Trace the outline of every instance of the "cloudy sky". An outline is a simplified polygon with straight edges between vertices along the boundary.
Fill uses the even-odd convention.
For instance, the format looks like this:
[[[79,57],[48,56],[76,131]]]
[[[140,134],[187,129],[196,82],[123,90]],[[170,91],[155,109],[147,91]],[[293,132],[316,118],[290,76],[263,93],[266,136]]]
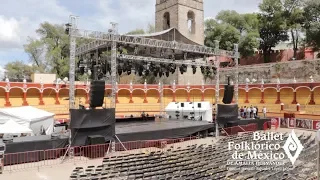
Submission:
[[[36,37],[35,31],[41,22],[47,21],[53,23],[65,24],[68,20],[69,15],[71,14],[80,16],[78,27],[82,29],[86,29],[102,31],[107,31],[110,22],[118,22],[120,34],[137,28],[146,27],[148,23],[154,23],[155,0],[10,0],[0,0],[0,69],[8,62],[16,60],[21,60],[28,62],[28,55],[23,51],[23,46],[28,36]],[[214,17],[220,10],[235,10],[242,13],[257,11],[260,0],[204,0],[205,17]]]

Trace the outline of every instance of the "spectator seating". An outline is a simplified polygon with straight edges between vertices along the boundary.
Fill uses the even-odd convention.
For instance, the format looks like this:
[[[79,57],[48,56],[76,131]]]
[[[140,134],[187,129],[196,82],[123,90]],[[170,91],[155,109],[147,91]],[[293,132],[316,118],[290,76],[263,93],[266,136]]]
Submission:
[[[232,142],[239,143],[245,141],[249,143],[253,141],[252,133],[246,133],[238,136],[231,136],[223,138],[214,144],[196,144],[185,147],[169,148],[164,150],[154,151],[147,153],[138,153],[107,157],[103,159],[102,165],[96,166],[89,166],[85,168],[81,167],[76,167],[73,171],[70,177],[71,180],[81,180],[88,179],[92,180],[109,179],[139,179],[144,180],[179,179],[183,180],[206,179],[307,179],[313,176],[315,171],[317,147],[314,138],[311,134],[302,134],[298,137],[305,148],[293,168],[289,160],[285,162],[283,168],[292,168],[287,170],[262,169],[260,170],[246,170],[245,167],[250,167],[247,165],[240,165],[242,169],[231,169],[227,163],[234,151],[228,151],[228,142]],[[285,134],[284,140],[277,141],[277,143],[284,144],[288,134]],[[279,151],[283,152],[282,147]]]

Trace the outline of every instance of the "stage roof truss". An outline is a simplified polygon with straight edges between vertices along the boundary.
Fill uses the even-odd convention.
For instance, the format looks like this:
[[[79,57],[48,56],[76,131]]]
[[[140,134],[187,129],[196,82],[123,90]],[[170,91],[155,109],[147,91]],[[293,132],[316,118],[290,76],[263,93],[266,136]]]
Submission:
[[[171,59],[159,58],[147,57],[143,56],[139,56],[123,54],[118,54],[117,57],[118,59],[123,60],[127,60],[144,61],[149,62],[164,63],[171,64],[184,65],[193,66],[191,65],[198,66],[205,66],[212,67],[216,65],[212,64],[205,62],[195,62],[192,60],[181,60],[175,61]]]
[[[165,49],[179,50],[184,52],[201,54],[209,56],[223,56],[232,58],[237,57],[237,52],[233,51],[229,51],[218,49],[216,49],[204,46],[181,43],[174,41],[167,41],[148,38],[116,34],[116,35],[109,33],[94,31],[77,29],[73,29],[74,31],[73,36],[78,38],[82,38],[93,39],[95,40],[76,49],[76,56],[84,54],[97,49],[102,46],[106,45],[114,40],[115,42],[123,44],[129,44],[141,46],[153,47]]]

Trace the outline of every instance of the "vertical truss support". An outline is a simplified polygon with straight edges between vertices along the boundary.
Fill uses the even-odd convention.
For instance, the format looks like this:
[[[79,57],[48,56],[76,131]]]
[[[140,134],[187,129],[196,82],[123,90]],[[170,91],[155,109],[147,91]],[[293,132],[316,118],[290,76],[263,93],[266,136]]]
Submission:
[[[163,99],[164,101],[163,96],[163,82],[159,82],[159,91],[160,95],[159,100],[160,98],[160,114],[161,118],[164,118],[164,113],[165,115],[164,110],[165,109]]]
[[[234,44],[234,54],[235,52],[234,57],[236,58],[234,58],[236,65],[235,63],[236,68],[235,75],[235,82],[234,91],[235,103],[238,104],[239,97],[238,93],[239,79],[239,59],[238,44]]]
[[[75,31],[77,27],[76,23],[77,19],[77,17],[75,16],[70,16],[69,23],[69,28],[70,44],[70,48],[69,71],[69,109],[74,109],[75,107],[75,60],[76,42]]]
[[[68,27],[66,28],[69,28],[70,46],[70,50],[69,67],[69,109],[74,109],[75,107],[75,60],[76,44],[76,40],[75,33],[77,26],[77,21],[78,17],[74,16],[70,16],[69,19]],[[69,146],[67,152],[70,159],[71,157],[71,160],[74,156],[74,148],[70,145],[72,145],[72,138],[71,134],[72,134],[70,131],[69,140]],[[71,117],[69,117],[70,119],[71,121]]]
[[[217,138],[219,135],[219,125],[217,120],[218,114],[218,108],[219,98],[220,82],[220,59],[217,55],[216,57],[215,65],[216,69],[216,75],[215,79],[216,77],[215,94],[215,104],[216,114],[215,118],[216,130],[216,134],[215,134]],[[219,41],[216,40],[214,41],[215,45],[215,50],[218,51],[219,49]]]
[[[111,99],[111,108],[116,108],[116,100],[117,86],[116,82],[117,84],[117,44],[115,35],[117,35],[118,31],[118,24],[116,23],[111,23],[112,25],[112,34],[111,51],[111,84],[112,88]]]

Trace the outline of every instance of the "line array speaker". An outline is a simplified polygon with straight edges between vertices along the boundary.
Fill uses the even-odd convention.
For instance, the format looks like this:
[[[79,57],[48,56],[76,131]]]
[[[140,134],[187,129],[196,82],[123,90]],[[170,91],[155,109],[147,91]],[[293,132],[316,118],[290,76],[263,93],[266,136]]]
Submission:
[[[101,107],[103,104],[105,89],[105,81],[97,80],[95,80],[91,82],[90,91],[90,107],[93,108],[97,107]]]
[[[234,86],[232,85],[225,85],[224,91],[224,95],[222,103],[223,102],[225,104],[231,104],[233,98],[234,90]]]

